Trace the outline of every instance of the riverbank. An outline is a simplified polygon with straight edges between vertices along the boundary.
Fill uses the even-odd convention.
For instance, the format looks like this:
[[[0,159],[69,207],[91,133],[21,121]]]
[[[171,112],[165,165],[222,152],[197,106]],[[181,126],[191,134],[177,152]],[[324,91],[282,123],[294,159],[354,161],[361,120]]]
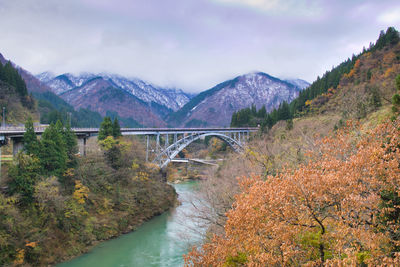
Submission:
[[[165,212],[176,204],[177,195],[173,187],[165,182],[163,177],[158,169],[145,163],[142,150],[134,140],[125,140],[118,148],[120,152],[110,164],[110,159],[104,152],[96,148],[86,156],[78,159],[75,167],[69,169],[59,177],[51,176],[36,177],[37,181],[31,188],[32,192],[32,201],[22,205],[19,194],[10,195],[7,191],[0,194],[0,266],[47,266],[68,260],[84,253],[100,242],[120,236],[125,233],[131,232],[150,219]],[[35,162],[29,155],[23,155],[8,166],[27,174]],[[13,177],[9,175],[1,182],[5,185],[9,184]]]
[[[79,266],[92,267],[125,266],[171,266],[175,267],[184,265],[182,255],[186,253],[190,247],[198,243],[201,237],[186,228],[193,226],[192,218],[186,215],[191,212],[191,196],[197,186],[197,182],[187,182],[182,184],[173,185],[178,195],[178,199],[181,204],[160,215],[155,217],[141,225],[135,231],[105,242],[100,243],[87,253],[70,261],[57,265],[57,267],[75,267]]]

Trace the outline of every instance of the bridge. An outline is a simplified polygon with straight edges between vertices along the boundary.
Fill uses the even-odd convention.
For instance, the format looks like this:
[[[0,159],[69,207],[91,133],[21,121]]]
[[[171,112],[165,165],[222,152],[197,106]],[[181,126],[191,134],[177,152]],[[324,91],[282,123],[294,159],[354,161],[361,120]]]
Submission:
[[[121,135],[134,135],[146,137],[146,161],[149,161],[151,153],[155,155],[152,162],[157,164],[161,168],[166,167],[176,156],[181,151],[190,144],[195,141],[209,136],[218,138],[228,144],[234,151],[238,152],[242,151],[245,144],[249,137],[251,132],[256,132],[259,128],[249,127],[239,127],[237,128],[121,128]],[[23,148],[23,136],[25,132],[25,128],[21,127],[8,127],[4,128],[0,128],[0,147],[6,144],[8,140],[12,141],[14,155]],[[86,155],[86,145],[87,139],[98,134],[100,128],[72,128],[78,139],[79,150],[81,155]],[[47,127],[35,127],[35,133],[40,136]]]

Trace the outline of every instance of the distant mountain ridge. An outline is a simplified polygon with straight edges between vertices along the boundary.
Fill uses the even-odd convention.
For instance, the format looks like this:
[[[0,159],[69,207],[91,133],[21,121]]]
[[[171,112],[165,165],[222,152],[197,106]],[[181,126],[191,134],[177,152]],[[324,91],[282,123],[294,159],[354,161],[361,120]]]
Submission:
[[[231,80],[226,81],[208,90],[201,93],[195,97],[179,110],[169,115],[167,119],[168,123],[175,126],[229,126],[232,114],[236,111],[249,106],[254,105],[260,109],[264,104],[268,111],[279,106],[281,102],[285,101],[289,102],[296,97],[301,89],[308,85],[307,81],[299,80],[293,80],[285,81],[262,72],[255,72],[239,76]]]
[[[310,87],[310,83],[304,80],[300,79],[285,79],[283,80],[289,83],[302,89],[304,89],[308,87],[309,85]]]
[[[186,93],[179,89],[163,88],[160,87],[136,78],[127,78],[119,75],[102,73],[101,74],[85,73],[78,75],[67,73],[56,76],[48,71],[35,76],[41,81],[51,87],[56,94],[61,95],[70,90],[84,86],[92,80],[99,78],[109,82],[112,87],[121,89],[151,106],[152,104],[162,107],[166,110],[176,111],[186,104],[193,96],[193,94]]]

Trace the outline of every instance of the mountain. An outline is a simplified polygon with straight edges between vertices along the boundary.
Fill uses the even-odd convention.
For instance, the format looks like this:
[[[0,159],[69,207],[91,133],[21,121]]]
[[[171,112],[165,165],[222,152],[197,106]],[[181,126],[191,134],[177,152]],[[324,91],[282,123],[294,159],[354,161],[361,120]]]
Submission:
[[[186,93],[179,89],[167,89],[156,86],[139,79],[133,78],[126,78],[122,76],[113,74],[101,74],[83,73],[77,76],[69,73],[66,73],[55,77],[52,73],[45,72],[35,76],[41,81],[51,87],[54,92],[59,95],[62,95],[66,92],[85,85],[90,81],[96,78],[100,78],[110,83],[113,88],[120,89],[127,92],[152,107],[153,111],[157,113],[162,117],[171,112],[172,111],[176,111],[186,104],[193,96],[193,95]]]
[[[60,95],[64,100],[76,109],[85,108],[99,113],[103,116],[107,116],[111,114],[116,114],[123,118],[131,118],[140,124],[146,126],[151,127],[155,126],[160,127],[166,126],[166,125],[162,118],[152,110],[152,107],[147,103],[134,96],[128,92],[116,86],[111,80],[100,77],[94,77],[85,81],[79,86],[69,90],[64,91]]]
[[[237,112],[232,117],[232,126],[255,126],[260,125],[264,132],[268,132],[274,125],[287,120],[287,128],[291,129],[296,122],[303,118],[312,117],[313,124],[318,126],[313,127],[315,131],[322,131],[322,126],[317,123],[317,116],[325,116],[324,121],[329,125],[336,123],[335,128],[341,128],[345,121],[350,119],[357,120],[363,119],[370,114],[377,111],[382,106],[392,105],[392,97],[396,90],[395,77],[400,71],[400,34],[395,28],[389,27],[386,32],[381,32],[375,44],[371,42],[369,48],[364,48],[362,52],[349,58],[330,70],[325,72],[323,76],[319,77],[310,85],[299,93],[298,97],[289,104],[281,105],[278,109],[268,113],[255,110],[249,106]]]
[[[12,103],[8,117],[8,121],[14,123],[24,123],[27,117],[31,116],[35,119],[40,117],[40,122],[45,124],[54,123],[58,120],[65,122],[70,119],[72,127],[98,127],[102,120],[102,116],[98,113],[84,108],[80,108],[76,110],[53,92],[51,88],[31,74],[30,72],[10,61],[10,65],[14,69],[18,71],[18,75],[22,78],[27,89],[27,94],[18,100],[12,92],[12,89],[8,88],[6,83],[1,85],[2,92],[5,92],[4,96],[0,93],[0,99],[6,100],[10,103]],[[133,127],[139,126],[137,122],[129,118],[118,117],[122,125]],[[4,58],[2,54],[0,54],[0,63],[6,65],[9,61]],[[22,107],[28,107],[29,110],[24,110],[19,107],[19,101],[22,101]],[[114,117],[118,114],[110,114]],[[8,106],[6,102],[3,106]]]
[[[310,83],[304,80],[300,79],[285,79],[284,81],[288,82],[289,83],[302,89],[304,89],[308,87],[309,85],[310,87]]]
[[[282,101],[290,101],[296,98],[301,88],[286,81],[284,81],[261,72],[256,72],[240,76],[222,83],[210,89],[199,94],[178,111],[169,115],[167,120],[171,125],[188,127],[195,126],[229,126],[232,115],[234,112],[252,105],[260,108],[265,105],[267,112],[279,106]]]

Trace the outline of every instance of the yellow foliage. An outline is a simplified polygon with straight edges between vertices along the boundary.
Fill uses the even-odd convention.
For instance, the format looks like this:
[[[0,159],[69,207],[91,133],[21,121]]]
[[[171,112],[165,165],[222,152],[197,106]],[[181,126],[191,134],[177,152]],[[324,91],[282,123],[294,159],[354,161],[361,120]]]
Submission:
[[[100,146],[105,150],[106,150],[106,151],[110,149],[115,145],[119,144],[119,141],[114,139],[112,136],[108,136],[107,138],[99,142]]]
[[[132,170],[136,170],[140,167],[139,164],[136,163],[136,160],[133,160],[131,168]]]
[[[149,174],[147,172],[141,171],[137,173],[137,175],[132,178],[135,180],[140,180],[145,181],[149,180]]]
[[[312,100],[307,100],[305,103],[306,106],[308,106],[312,104]]]
[[[63,176],[64,174],[64,177],[74,177],[74,173],[75,169],[73,168],[69,168],[64,172]]]
[[[77,180],[75,182],[75,190],[73,194],[73,199],[77,201],[77,203],[82,204],[86,203],[85,202],[85,198],[86,200],[88,197],[89,190],[87,186],[82,185],[81,181]]]
[[[107,214],[113,211],[112,207],[113,205],[112,200],[111,200],[107,198],[103,198],[103,204],[102,202],[101,208],[99,212],[99,214],[103,214],[101,215]]]
[[[24,263],[25,251],[24,249],[17,249],[17,254],[15,259],[13,263],[15,264],[13,265],[20,265]]]

